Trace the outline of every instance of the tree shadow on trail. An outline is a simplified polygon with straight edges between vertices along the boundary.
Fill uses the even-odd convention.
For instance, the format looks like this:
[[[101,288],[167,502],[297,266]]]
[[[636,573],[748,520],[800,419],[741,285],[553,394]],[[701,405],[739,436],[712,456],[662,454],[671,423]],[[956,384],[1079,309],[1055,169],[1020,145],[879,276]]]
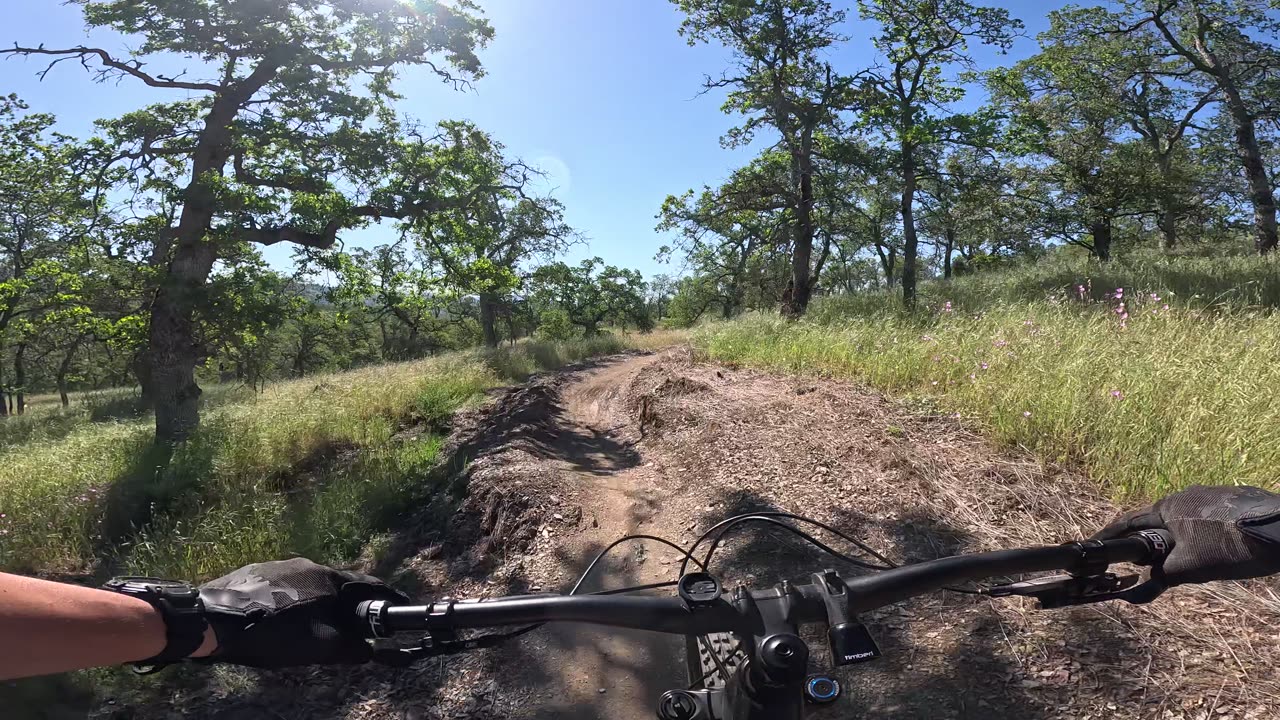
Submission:
[[[1064,706],[1085,714],[1098,704],[1131,702],[1136,679],[1146,676],[1149,651],[1139,633],[1125,631],[1104,606],[1048,611],[1029,611],[1029,601],[985,599],[940,591],[865,614],[862,619],[878,642],[885,657],[836,671],[848,690],[836,716],[902,719],[1018,717],[1033,720],[1060,716]],[[850,511],[837,510],[829,524],[855,538],[877,537],[876,549],[902,565],[984,549],[973,534],[922,505],[898,508],[887,521]],[[729,576],[749,576],[756,587],[794,576],[799,568],[836,568],[843,574],[856,575],[870,571],[850,567],[782,531],[765,527],[744,533],[717,554],[712,572]],[[765,510],[802,511],[796,508],[779,508],[751,493],[735,492],[724,495],[716,513],[707,515],[699,526],[706,527],[734,513]],[[839,550],[848,546],[823,534]]]
[[[504,668],[520,668],[519,680],[525,688],[539,694],[541,700],[533,702],[534,711],[518,713],[518,717],[534,720],[590,720],[596,718],[651,718],[663,692],[687,686],[687,675],[683,663],[683,638],[648,631],[601,627],[575,623],[550,624],[520,642],[509,645],[489,664],[496,674]],[[649,543],[616,547],[595,569],[579,593],[633,586],[651,580],[640,576],[643,568],[657,562],[649,553],[666,550]],[[575,577],[558,590],[567,593],[576,577],[605,545],[593,544],[576,553],[557,552],[558,565],[575,573]],[[552,688],[570,688],[570,696],[554,697]]]
[[[862,619],[879,645],[884,657],[874,661],[836,669],[829,667],[830,655],[822,638],[812,644],[814,671],[834,671],[846,689],[844,698],[822,714],[832,717],[870,717],[906,720],[1009,717],[1036,720],[1053,716],[1053,703],[1046,703],[1036,689],[1019,684],[1025,670],[1009,652],[999,616],[981,600],[939,592],[865,614]],[[872,572],[852,566],[823,552],[785,531],[759,523],[737,529],[715,555],[711,572],[732,582],[744,580],[757,589],[785,579],[797,579],[799,569],[836,568],[845,578]],[[876,527],[890,538],[893,547],[876,549],[902,562],[917,562],[967,551],[971,539],[967,533],[921,508],[911,508],[889,524],[854,513],[840,514],[830,525],[858,539]],[[726,493],[699,525],[704,528],[735,514],[766,511],[795,511],[770,504],[765,498],[746,492]],[[816,533],[841,550],[849,545],[822,533]]]

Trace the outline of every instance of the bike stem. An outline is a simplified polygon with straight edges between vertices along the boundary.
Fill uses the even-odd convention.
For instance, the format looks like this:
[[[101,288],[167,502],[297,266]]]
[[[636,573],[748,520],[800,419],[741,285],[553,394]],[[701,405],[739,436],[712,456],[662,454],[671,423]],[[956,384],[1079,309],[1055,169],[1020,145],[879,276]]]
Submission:
[[[672,713],[673,695],[680,698],[676,705],[685,709],[688,718],[709,718],[713,720],[800,720],[803,713],[803,686],[808,666],[809,648],[798,634],[798,625],[792,609],[804,597],[789,583],[785,582],[768,592],[753,594],[740,585],[731,593],[731,602],[745,622],[743,635],[749,635],[749,642],[744,642],[747,658],[721,690],[697,691],[674,691],[663,696],[658,716],[684,720],[681,713]]]

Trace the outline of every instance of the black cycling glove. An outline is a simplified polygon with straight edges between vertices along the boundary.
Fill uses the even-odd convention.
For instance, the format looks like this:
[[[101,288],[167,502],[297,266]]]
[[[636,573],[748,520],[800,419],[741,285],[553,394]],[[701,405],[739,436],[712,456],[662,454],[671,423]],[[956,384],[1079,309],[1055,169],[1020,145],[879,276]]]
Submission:
[[[199,587],[207,618],[218,638],[218,650],[206,660],[266,668],[300,665],[364,663],[372,657],[372,649],[363,634],[355,613],[357,604],[365,600],[386,600],[404,604],[409,599],[373,577],[322,566],[302,558],[249,565]]]
[[[1163,564],[1163,580],[1168,585],[1260,577],[1280,572],[1280,496],[1258,488],[1194,486],[1161,499],[1151,506],[1122,515],[1095,535],[1095,539],[1111,539],[1126,536],[1140,530],[1165,529],[1173,535],[1175,546]]]

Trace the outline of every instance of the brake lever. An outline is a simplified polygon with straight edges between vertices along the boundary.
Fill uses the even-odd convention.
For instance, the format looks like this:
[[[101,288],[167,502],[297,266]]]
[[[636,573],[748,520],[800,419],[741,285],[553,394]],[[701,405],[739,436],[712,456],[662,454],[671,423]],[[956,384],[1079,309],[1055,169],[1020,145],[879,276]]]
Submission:
[[[1118,575],[1107,572],[1099,574],[1080,576],[1065,574],[1042,577],[1020,582],[994,586],[984,592],[992,597],[1024,596],[1036,598],[1041,609],[1052,609],[1117,600],[1125,601],[1134,604],[1147,604],[1157,597],[1168,587],[1157,573],[1143,583],[1137,574]]]
[[[425,635],[420,646],[407,648],[374,648],[372,661],[394,667],[406,667],[421,659],[461,653],[496,646],[509,639],[506,635],[494,634],[464,639],[441,639]]]

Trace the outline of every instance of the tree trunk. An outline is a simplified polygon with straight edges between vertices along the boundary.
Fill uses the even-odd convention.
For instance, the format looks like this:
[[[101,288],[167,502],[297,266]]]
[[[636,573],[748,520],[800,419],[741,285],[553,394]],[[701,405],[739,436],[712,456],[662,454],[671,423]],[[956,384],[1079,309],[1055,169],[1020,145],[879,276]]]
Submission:
[[[130,362],[130,368],[140,389],[140,402],[142,408],[151,409],[155,406],[150,393],[151,386],[150,379],[150,367],[145,350],[135,355]],[[101,382],[95,381],[94,390],[101,388]]]
[[[1161,200],[1162,208],[1158,218],[1158,225],[1161,231],[1162,237],[1162,246],[1165,251],[1173,251],[1177,245],[1177,217],[1175,211],[1168,207],[1169,202],[1167,197]]]
[[[16,410],[17,415],[25,414],[25,361],[24,357],[26,348],[26,343],[19,343],[16,350],[14,360],[15,384]]]
[[[880,260],[882,269],[885,275],[885,281],[886,287],[890,289],[894,288],[896,284],[895,275],[897,255],[897,251],[895,247],[891,246],[884,246],[877,240],[875,243],[875,247]]]
[[[188,438],[198,425],[200,389],[195,378],[198,355],[195,339],[193,313],[195,303],[192,297],[204,284],[214,261],[214,251],[205,241],[202,246],[190,248],[184,257],[176,257],[170,268],[170,278],[157,292],[152,305],[144,393],[155,409],[156,439],[163,442],[179,442]]]
[[[1256,134],[1254,119],[1233,83],[1225,79],[1220,79],[1227,107],[1234,122],[1238,153],[1250,191],[1250,195],[1254,210],[1254,237],[1255,247],[1259,253],[1265,254],[1275,250],[1280,239],[1278,235],[1276,202]]]
[[[481,293],[478,300],[482,330],[485,345],[490,348],[495,348],[498,344],[498,336],[496,328],[496,308],[497,298],[490,294]]]
[[[952,256],[955,245],[955,229],[948,226],[945,230],[944,259],[944,279],[951,279],[953,274]]]
[[[743,291],[740,285],[741,273],[738,273],[730,282],[726,290],[722,307],[722,318],[728,320],[737,314],[743,303]],[[787,314],[787,299],[783,298],[784,307],[783,312]]]
[[[783,313],[791,317],[799,317],[806,311],[811,295],[811,284],[810,280],[814,230],[812,218],[812,210],[814,201],[812,182],[812,128],[806,128],[801,139],[801,146],[795,155],[795,165],[798,176],[800,195],[794,227],[791,286],[792,291],[789,301],[784,305]]]
[[[73,360],[82,340],[78,339],[71,344],[65,352],[56,374],[56,385],[59,392],[61,404],[63,408],[69,407],[69,397],[66,378],[69,373]]]
[[[219,255],[216,240],[208,235],[218,204],[218,186],[234,147],[232,127],[244,103],[276,76],[280,67],[296,49],[284,48],[259,62],[249,76],[216,94],[203,120],[203,127],[191,156],[191,178],[182,192],[183,206],[176,225],[152,262],[165,272],[152,300],[146,361],[148,366],[143,392],[154,403],[156,440],[167,443],[185,441],[198,426],[200,389],[194,375],[200,352],[196,342],[193,311],[201,300],[210,272]]]
[[[1111,260],[1112,229],[1111,217],[1103,216],[1094,220],[1090,223],[1089,230],[1092,240],[1092,255],[1105,262]]]
[[[918,238],[914,222],[914,199],[917,183],[914,153],[914,146],[903,142],[902,155],[903,189],[900,209],[903,226],[904,243],[902,280],[903,302],[906,309],[915,309],[917,294],[917,270]]]
[[[297,350],[293,359],[292,368],[294,376],[299,377],[305,377],[307,370],[307,359],[313,351],[313,338],[309,336],[307,329],[304,325],[299,334]]]
[[[1153,140],[1154,150],[1163,187],[1159,193],[1157,223],[1162,235],[1162,247],[1166,252],[1174,250],[1177,244],[1177,224],[1179,212],[1178,193],[1182,190],[1174,179],[1172,164],[1169,152],[1162,151],[1158,140]]]

